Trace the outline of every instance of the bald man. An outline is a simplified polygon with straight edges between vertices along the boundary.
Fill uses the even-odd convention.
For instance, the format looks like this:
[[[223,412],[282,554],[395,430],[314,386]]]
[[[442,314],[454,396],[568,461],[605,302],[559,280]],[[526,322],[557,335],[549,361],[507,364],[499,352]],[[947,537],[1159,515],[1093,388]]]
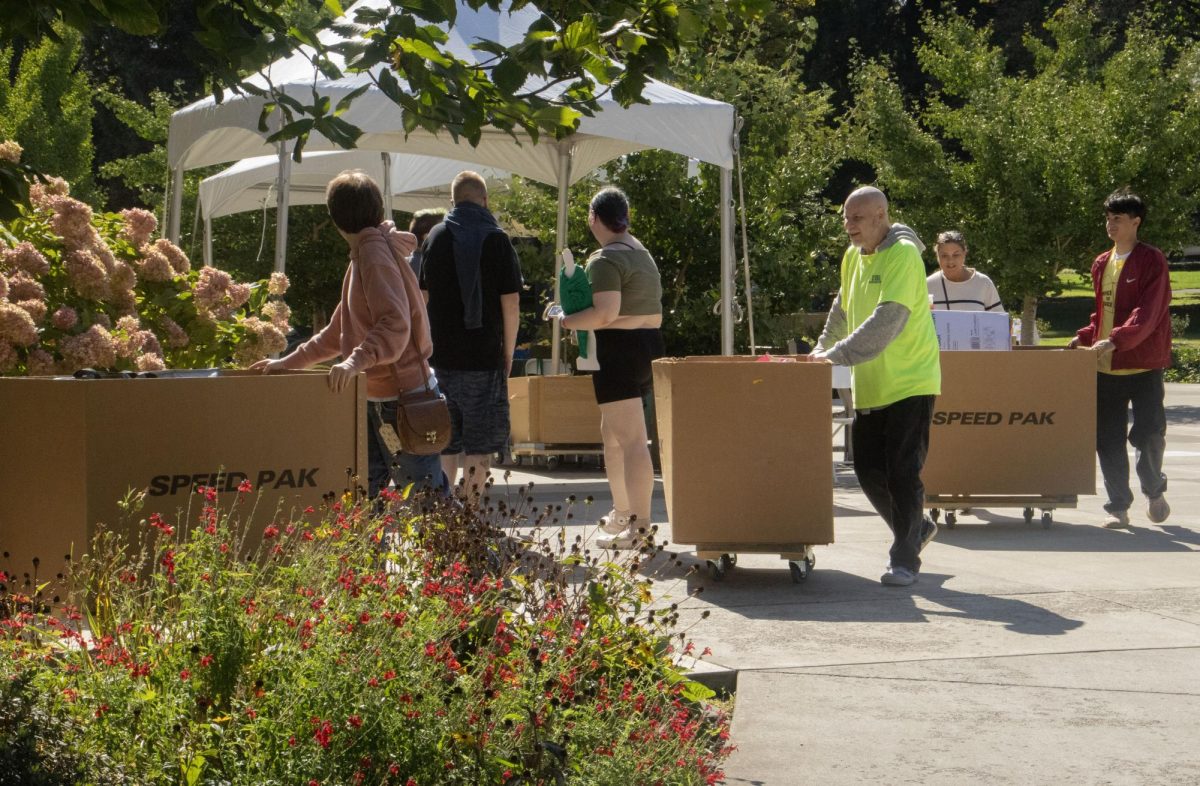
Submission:
[[[844,204],[844,227],[850,241],[841,263],[841,284],[812,357],[851,367],[855,419],[851,430],[855,472],[866,497],[894,533],[889,562],[880,580],[886,586],[909,586],[917,580],[921,564],[920,551],[936,534],[937,526],[923,515],[924,489],[920,475],[927,451],[934,399],[941,389],[939,347],[928,303],[925,270],[921,257],[924,246],[910,227],[890,223],[887,198],[878,188],[862,187],[851,193]]]

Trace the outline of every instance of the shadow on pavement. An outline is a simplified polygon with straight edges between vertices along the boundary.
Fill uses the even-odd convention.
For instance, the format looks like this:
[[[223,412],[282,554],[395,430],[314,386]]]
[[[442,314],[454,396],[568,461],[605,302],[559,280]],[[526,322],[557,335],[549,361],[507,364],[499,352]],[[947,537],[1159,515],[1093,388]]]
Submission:
[[[1006,551],[1145,553],[1182,551],[1192,551],[1200,546],[1200,532],[1176,525],[1153,525],[1135,522],[1132,530],[1109,530],[1097,525],[1073,524],[1057,521],[1048,529],[1043,529],[1040,524],[1027,525],[1020,519],[974,508],[970,516],[959,516],[957,528],[951,530],[944,526],[939,529],[937,544],[973,550]]]
[[[1184,405],[1179,405],[1173,406],[1167,405],[1165,409],[1168,425],[1168,442],[1170,438],[1169,429],[1171,425],[1193,425],[1200,424],[1200,406]]]
[[[819,566],[804,584],[792,585],[787,569],[735,569],[724,582],[713,582],[701,573],[687,576],[688,592],[704,587],[700,597],[707,603],[752,619],[836,623],[922,623],[938,617],[958,618],[1002,624],[1007,631],[1024,635],[1049,636],[1062,635],[1083,625],[1082,621],[1066,617],[1032,603],[1007,596],[965,592],[949,589],[944,585],[953,575],[923,572],[918,583],[910,587],[884,587],[876,580],[836,570],[822,571]]]

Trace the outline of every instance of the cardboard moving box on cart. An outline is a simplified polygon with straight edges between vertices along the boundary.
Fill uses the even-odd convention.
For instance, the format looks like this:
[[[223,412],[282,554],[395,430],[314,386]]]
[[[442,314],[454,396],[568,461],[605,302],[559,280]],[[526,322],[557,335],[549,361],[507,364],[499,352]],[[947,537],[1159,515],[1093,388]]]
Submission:
[[[1096,354],[1078,350],[1019,348],[1008,352],[941,352],[942,394],[935,403],[928,456],[922,474],[927,496],[974,495],[1020,495],[1065,496],[1095,493]]]
[[[508,382],[512,443],[561,444],[601,444],[600,411],[596,401],[590,376],[531,376],[510,378]]]
[[[196,485],[217,486],[221,503],[229,505],[240,482],[247,479],[262,496],[251,532],[261,532],[280,503],[287,509],[320,504],[327,491],[341,494],[348,485],[346,471],[366,475],[365,379],[360,375],[343,393],[331,393],[324,372],[301,372],[272,375],[232,371],[209,377],[80,380],[45,378],[0,379],[0,431],[5,437],[0,461],[0,551],[10,551],[9,568],[25,571],[34,557],[40,558],[43,573],[55,574],[67,553],[84,554],[100,524],[128,530],[138,523],[123,521],[117,502],[131,489],[148,491],[141,517],[157,511],[174,524],[177,509],[201,506],[190,493]]]
[[[969,350],[983,350],[1002,351],[1011,349],[1011,327],[1008,314],[1002,312],[934,310],[932,314],[934,321],[940,349],[944,351]]]
[[[759,362],[749,357],[692,357],[657,360],[652,364],[663,482],[673,542],[734,551],[770,551],[771,546],[827,544],[833,542],[833,505],[831,415],[831,365],[800,362]]]

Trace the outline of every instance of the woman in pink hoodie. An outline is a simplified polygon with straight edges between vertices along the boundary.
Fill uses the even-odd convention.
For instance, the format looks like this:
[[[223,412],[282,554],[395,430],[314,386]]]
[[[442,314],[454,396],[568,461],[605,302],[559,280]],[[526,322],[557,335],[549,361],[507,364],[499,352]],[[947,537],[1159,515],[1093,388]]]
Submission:
[[[348,170],[335,177],[327,186],[326,203],[333,222],[350,246],[350,262],[344,277],[340,299],[327,326],[284,358],[259,361],[250,367],[265,373],[300,369],[340,357],[340,361],[329,367],[329,386],[335,393],[344,389],[356,373],[365,373],[369,402],[368,491],[372,498],[393,478],[400,488],[410,481],[444,489],[444,479],[438,455],[422,456],[391,452],[379,429],[391,429],[396,421],[400,394],[438,385],[427,363],[432,351],[428,319],[419,284],[407,261],[417,245],[413,234],[396,230],[390,221],[384,221],[383,199],[378,185],[362,170]]]

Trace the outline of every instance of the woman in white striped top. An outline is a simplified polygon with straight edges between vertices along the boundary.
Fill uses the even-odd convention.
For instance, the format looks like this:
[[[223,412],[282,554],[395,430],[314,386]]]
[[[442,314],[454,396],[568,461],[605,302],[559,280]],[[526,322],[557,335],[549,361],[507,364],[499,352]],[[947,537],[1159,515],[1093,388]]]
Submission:
[[[986,311],[1004,311],[997,289],[989,277],[974,269],[966,266],[967,247],[962,233],[957,231],[945,231],[938,235],[935,249],[940,269],[927,278],[928,291],[931,297],[931,307],[935,310]]]

